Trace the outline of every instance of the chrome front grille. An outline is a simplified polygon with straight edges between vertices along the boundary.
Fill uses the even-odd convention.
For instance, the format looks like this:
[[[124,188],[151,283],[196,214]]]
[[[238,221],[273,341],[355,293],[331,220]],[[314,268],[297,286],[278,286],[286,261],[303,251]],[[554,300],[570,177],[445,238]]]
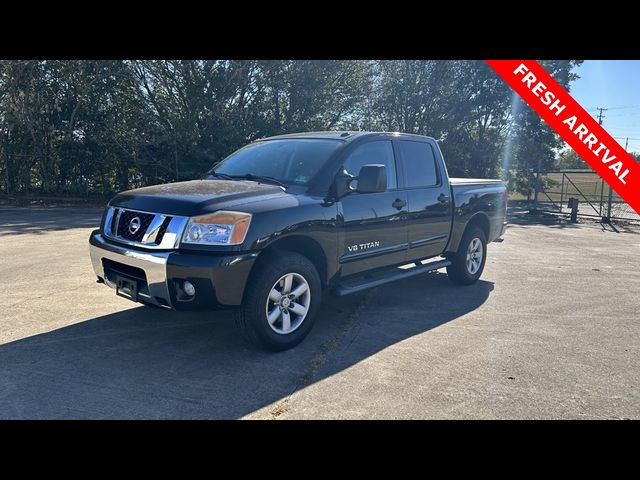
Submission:
[[[181,235],[188,220],[188,217],[173,216],[133,210],[116,207],[108,207],[103,228],[103,232],[106,237],[125,243],[149,249],[172,249],[178,247]]]
[[[145,234],[154,220],[158,215],[147,213],[143,213],[126,210],[117,209],[116,214],[117,227],[116,228],[117,236],[131,241],[142,242]],[[135,233],[130,230],[131,222],[135,219],[137,220]],[[159,243],[162,239],[160,236],[155,243]],[[161,224],[164,220],[164,216],[161,221]]]

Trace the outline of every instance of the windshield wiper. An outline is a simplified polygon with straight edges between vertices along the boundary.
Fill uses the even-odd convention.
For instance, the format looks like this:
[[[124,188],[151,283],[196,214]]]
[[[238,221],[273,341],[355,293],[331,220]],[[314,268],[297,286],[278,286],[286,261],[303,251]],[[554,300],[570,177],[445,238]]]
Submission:
[[[209,176],[214,176],[225,179],[230,180],[236,180],[243,179],[253,181],[260,181],[277,185],[287,189],[287,185],[274,178],[269,176],[257,175],[249,173],[242,175],[231,175],[223,173],[217,172],[214,169],[207,174]]]
[[[240,178],[252,181],[262,181],[267,183],[271,183],[282,187],[287,189],[287,185],[274,178],[269,176],[257,175],[250,173],[243,175],[234,175],[230,177],[236,178]]]
[[[272,183],[282,187],[286,189],[288,185],[286,185],[280,181],[270,176],[257,175],[250,173],[249,173],[244,176],[247,180],[260,180],[264,181],[268,183]]]

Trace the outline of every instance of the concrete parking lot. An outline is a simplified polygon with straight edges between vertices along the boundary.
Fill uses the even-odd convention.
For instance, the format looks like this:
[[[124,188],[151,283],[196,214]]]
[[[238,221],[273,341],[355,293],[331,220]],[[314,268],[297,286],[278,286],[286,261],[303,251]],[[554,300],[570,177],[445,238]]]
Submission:
[[[640,418],[640,234],[612,232],[596,224],[533,224],[519,219],[508,228],[505,243],[491,245],[483,280],[470,287],[454,287],[443,273],[427,274],[346,298],[326,297],[314,331],[301,346],[278,355],[260,352],[245,344],[235,333],[230,313],[186,314],[150,309],[128,302],[104,286],[95,284],[88,254],[87,235],[99,222],[100,210],[2,208],[0,218],[0,418],[354,418],[419,419]]]

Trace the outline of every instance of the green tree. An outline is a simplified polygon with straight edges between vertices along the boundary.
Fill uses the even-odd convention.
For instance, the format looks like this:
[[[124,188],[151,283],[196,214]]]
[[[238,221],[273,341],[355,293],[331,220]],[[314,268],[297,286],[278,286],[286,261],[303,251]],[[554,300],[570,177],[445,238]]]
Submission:
[[[452,176],[506,176],[519,191],[531,188],[527,171],[536,167],[550,168],[561,146],[560,140],[482,61],[216,60],[166,60],[104,61],[13,60],[0,62],[0,191],[7,193],[82,194],[110,194],[116,191],[149,184],[196,178],[235,149],[256,138],[297,131],[342,129],[402,131],[433,136],[439,141]],[[574,78],[575,61],[550,61],[542,63],[566,87]]]
[[[512,109],[514,113],[512,139],[513,137],[512,154],[509,171],[505,172],[505,177],[509,180],[511,185],[517,185],[517,189],[520,193],[529,194],[534,187],[535,175],[530,172],[545,171],[553,168],[557,153],[563,146],[563,141],[542,119],[535,111],[525,104],[521,99],[517,98],[518,105]],[[580,65],[583,61],[569,60],[548,60],[539,62],[563,88],[569,89],[571,82],[577,79],[577,75],[573,72],[574,68]]]
[[[590,168],[588,164],[572,149],[567,149],[559,154],[554,163],[554,168],[559,169],[586,169]]]
[[[440,141],[450,173],[455,176],[494,176],[499,174],[499,157],[502,150],[510,112],[510,95],[508,87],[483,61],[403,61],[381,61],[377,63],[374,89],[376,93],[375,110],[377,117],[376,127],[386,130],[394,130],[431,136]]]

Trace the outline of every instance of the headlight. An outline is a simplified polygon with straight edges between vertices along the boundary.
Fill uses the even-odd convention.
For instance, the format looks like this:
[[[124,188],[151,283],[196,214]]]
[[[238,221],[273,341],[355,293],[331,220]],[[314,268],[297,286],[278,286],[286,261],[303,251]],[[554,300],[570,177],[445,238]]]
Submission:
[[[182,242],[192,244],[223,245],[237,245],[243,243],[251,221],[251,214],[239,212],[225,211],[221,211],[210,214],[190,218],[183,235]]]

